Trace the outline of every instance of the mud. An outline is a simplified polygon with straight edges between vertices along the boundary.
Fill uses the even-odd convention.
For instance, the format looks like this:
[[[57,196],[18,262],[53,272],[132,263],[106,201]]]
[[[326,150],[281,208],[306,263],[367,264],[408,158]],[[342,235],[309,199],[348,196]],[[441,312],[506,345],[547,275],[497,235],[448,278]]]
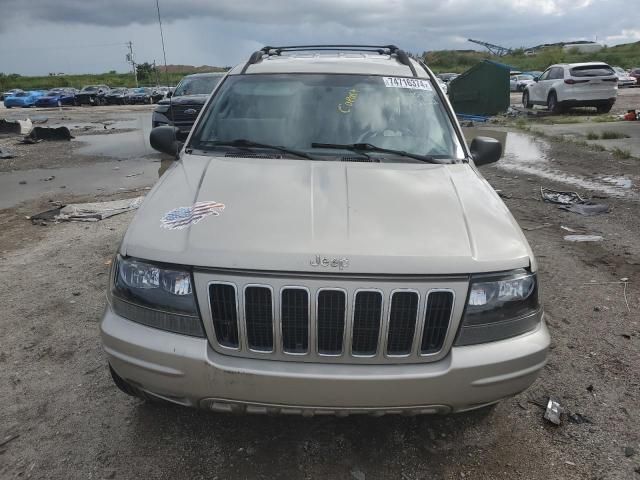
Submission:
[[[520,223],[538,259],[543,298],[553,342],[548,364],[532,388],[489,411],[444,417],[322,418],[235,416],[142,402],[126,396],[113,387],[99,339],[98,325],[104,306],[109,262],[133,213],[90,224],[31,225],[23,216],[47,205],[48,200],[106,199],[137,195],[130,192],[109,195],[89,190],[82,197],[65,192],[51,198],[39,194],[14,207],[0,211],[0,292],[2,340],[0,349],[0,441],[19,435],[0,447],[0,478],[48,479],[153,478],[166,479],[454,479],[593,479],[614,480],[639,478],[640,454],[625,454],[640,449],[640,230],[638,190],[639,162],[633,159],[619,160],[605,152],[594,152],[572,144],[534,140],[509,133],[505,159],[481,170],[492,185],[506,197],[505,202]],[[611,213],[588,218],[562,211],[540,198],[540,186],[561,190],[577,190],[582,196],[605,196]],[[541,405],[549,395],[557,396],[568,411],[590,421],[576,424],[565,419],[559,428],[544,421]],[[602,235],[601,242],[574,243],[563,239],[568,232],[562,226],[581,234]],[[124,164],[128,162],[96,155],[93,165],[84,160],[74,166]],[[36,165],[46,161],[33,149],[25,161]],[[72,149],[72,166],[82,155]],[[57,168],[44,171],[63,179]],[[619,279],[629,278],[626,290]]]

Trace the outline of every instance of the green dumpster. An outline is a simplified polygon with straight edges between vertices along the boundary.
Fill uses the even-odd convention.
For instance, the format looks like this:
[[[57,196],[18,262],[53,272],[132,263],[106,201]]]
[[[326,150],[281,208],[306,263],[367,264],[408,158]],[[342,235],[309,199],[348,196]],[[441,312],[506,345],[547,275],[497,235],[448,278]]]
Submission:
[[[490,116],[506,111],[510,104],[510,66],[488,60],[484,60],[465,72],[450,82],[448,92],[449,98],[456,113],[461,114]]]

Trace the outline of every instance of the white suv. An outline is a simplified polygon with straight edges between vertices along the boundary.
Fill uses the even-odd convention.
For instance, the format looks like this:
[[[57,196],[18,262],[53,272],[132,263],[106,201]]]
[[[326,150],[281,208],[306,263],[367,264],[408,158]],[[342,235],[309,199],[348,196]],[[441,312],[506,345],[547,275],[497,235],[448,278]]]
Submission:
[[[599,62],[589,63],[559,64],[550,66],[541,76],[536,78],[534,84],[528,85],[523,93],[522,103],[527,108],[531,108],[535,105],[545,105],[551,112],[560,113],[572,107],[596,107],[599,113],[606,113],[610,111],[615,102],[618,88],[618,79],[614,71],[609,65]]]

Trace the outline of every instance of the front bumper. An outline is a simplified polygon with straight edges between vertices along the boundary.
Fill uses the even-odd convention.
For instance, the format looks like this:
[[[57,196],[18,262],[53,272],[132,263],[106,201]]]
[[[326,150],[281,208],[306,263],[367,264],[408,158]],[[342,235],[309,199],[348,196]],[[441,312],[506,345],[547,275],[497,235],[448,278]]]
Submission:
[[[165,332],[135,323],[118,316],[107,306],[101,325],[102,341],[112,367],[121,378],[150,395],[184,405],[226,411],[239,411],[268,413],[325,414],[345,415],[352,413],[450,413],[478,408],[516,394],[529,387],[545,364],[550,340],[544,320],[536,331],[510,339],[486,344],[453,348],[445,358],[434,363],[393,365],[360,365],[300,363],[234,357],[219,354],[212,349],[207,340]]]

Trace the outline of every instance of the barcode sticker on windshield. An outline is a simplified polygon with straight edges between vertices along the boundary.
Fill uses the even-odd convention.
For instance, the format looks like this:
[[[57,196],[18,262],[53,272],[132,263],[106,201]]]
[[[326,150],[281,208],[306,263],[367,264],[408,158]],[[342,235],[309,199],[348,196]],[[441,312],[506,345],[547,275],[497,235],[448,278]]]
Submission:
[[[382,77],[386,87],[389,88],[402,88],[422,90],[432,90],[431,83],[427,80],[419,79],[415,78],[393,77]]]

